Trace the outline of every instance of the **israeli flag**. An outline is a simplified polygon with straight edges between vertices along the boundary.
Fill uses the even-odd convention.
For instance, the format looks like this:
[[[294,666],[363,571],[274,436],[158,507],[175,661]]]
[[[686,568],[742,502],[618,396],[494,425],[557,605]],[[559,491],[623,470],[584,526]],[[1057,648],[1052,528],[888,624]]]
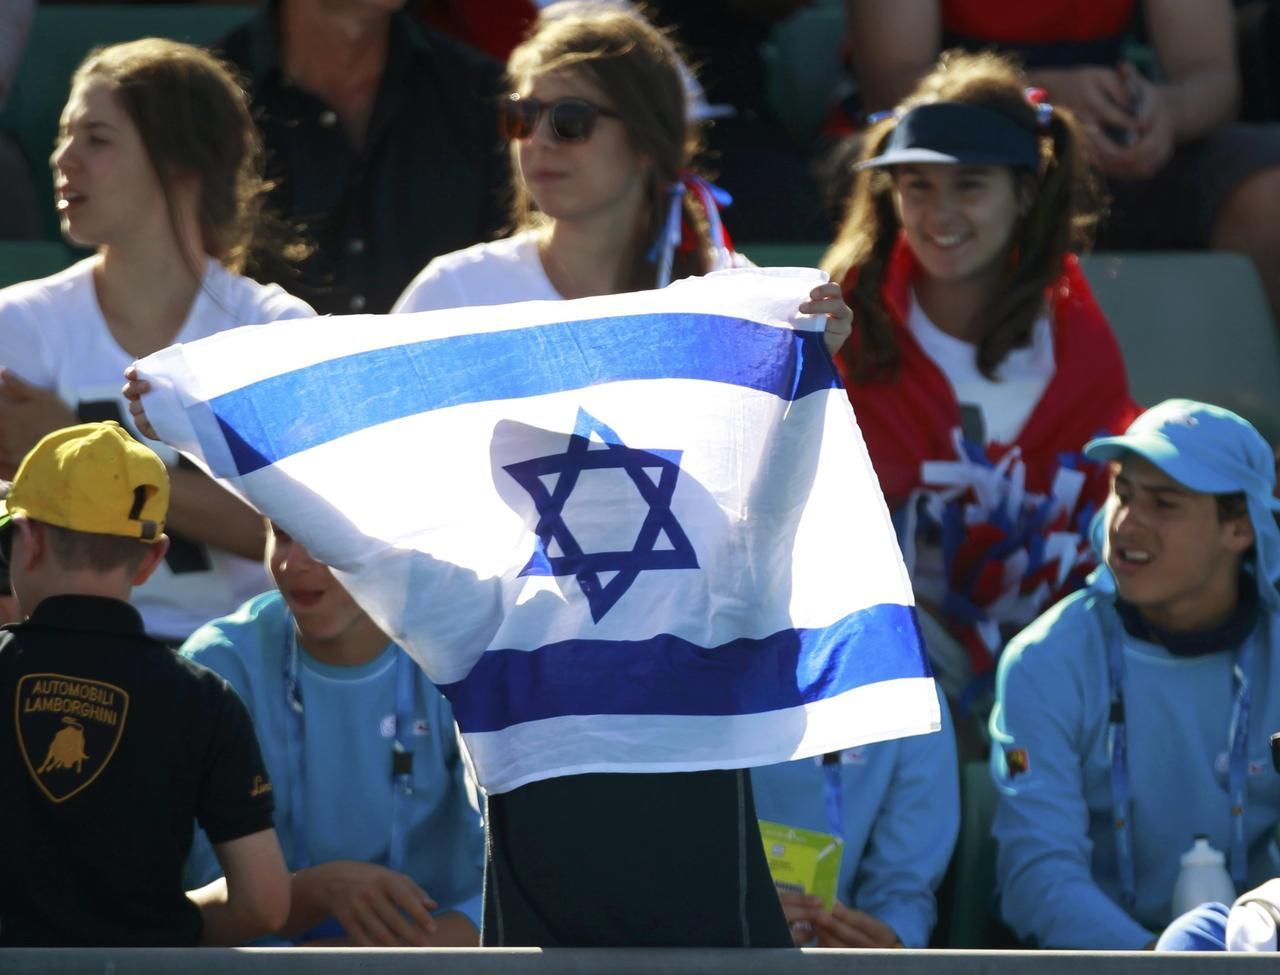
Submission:
[[[158,433],[260,509],[331,567],[373,619],[412,655],[450,699],[478,777],[490,793],[571,773],[677,771],[756,766],[939,729],[938,705],[915,619],[912,594],[882,496],[845,394],[822,343],[825,319],[796,314],[818,273],[751,269],[686,280],[663,290],[582,300],[468,308],[408,315],[322,318],[238,329],[148,356],[138,368],[154,389],[143,404]]]

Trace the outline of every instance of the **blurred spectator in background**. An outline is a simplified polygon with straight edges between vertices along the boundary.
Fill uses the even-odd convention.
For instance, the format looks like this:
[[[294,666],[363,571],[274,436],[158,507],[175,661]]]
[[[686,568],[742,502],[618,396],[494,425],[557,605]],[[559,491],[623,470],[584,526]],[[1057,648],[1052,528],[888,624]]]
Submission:
[[[1258,267],[1274,312],[1280,312],[1280,125],[1237,124],[1241,88],[1231,0],[1114,0],[1085,4],[1060,0],[1025,3],[1020,0],[897,0],[847,0],[854,66],[868,112],[893,105],[924,74],[944,47],[1009,51],[1024,60],[1030,82],[1047,90],[1050,100],[1073,111],[1082,123],[1093,158],[1106,177],[1111,203],[1098,243],[1109,248],[1229,250],[1248,255]],[[1124,59],[1124,42],[1140,9],[1155,60],[1155,80]]]
[[[854,335],[836,357],[903,546],[937,679],[952,702],[972,707],[990,689],[991,668],[1006,638],[1080,581],[1092,564],[1083,528],[1106,493],[1106,469],[1078,462],[1079,449],[1095,433],[1121,430],[1137,411],[1130,399],[1120,349],[1070,250],[1087,240],[1090,177],[1081,157],[1078,128],[1068,110],[1027,100],[1024,78],[1003,57],[954,53],[925,75],[892,115],[869,129],[846,222],[821,265],[843,286],[854,315]],[[981,754],[960,728],[962,757]]]
[[[816,183],[808,168],[807,153],[796,146],[769,98],[768,70],[760,50],[777,24],[808,4],[806,0],[703,0],[697,4],[675,0],[646,0],[644,8],[658,26],[673,29],[705,89],[706,101],[716,109],[706,133],[706,164],[735,201],[724,220],[737,241],[819,241],[830,237],[832,226],[821,204]]]
[[[1280,8],[1275,0],[1235,0],[1237,39],[1242,89],[1240,119],[1249,122],[1280,122]]]
[[[449,35],[503,63],[514,48],[533,27],[539,7],[546,5],[547,0],[487,0],[483,3],[477,3],[472,0],[408,0],[407,9],[429,27]]]
[[[312,310],[299,299],[236,273],[253,248],[282,249],[261,211],[261,153],[245,94],[223,65],[200,48],[155,38],[106,47],[91,54],[76,72],[52,159],[62,231],[72,243],[97,249],[93,255],[50,277],[17,284],[0,292],[0,471],[12,471],[29,448],[46,432],[84,420],[114,420],[129,425],[121,393],[123,371],[134,360],[180,341],[190,341],[243,324],[312,316]],[[268,584],[262,569],[262,519],[250,507],[159,443],[155,447],[172,470],[171,544],[163,562],[133,597],[150,635],[177,644],[208,619],[230,611]]]
[[[28,163],[15,141],[7,133],[0,131],[0,240],[32,240],[40,237],[40,224],[35,186]],[[0,0],[0,113],[3,111],[23,56],[34,8],[34,0]]]
[[[436,255],[491,238],[504,225],[509,169],[497,134],[496,107],[502,69],[496,62],[420,25],[401,9],[405,0],[268,0],[254,19],[222,40],[221,48],[247,79],[268,156],[268,175],[275,183],[270,198],[273,207],[310,237],[316,249],[298,270],[263,264],[255,269],[263,280],[276,280],[308,300],[321,313],[386,312],[417,271]]]

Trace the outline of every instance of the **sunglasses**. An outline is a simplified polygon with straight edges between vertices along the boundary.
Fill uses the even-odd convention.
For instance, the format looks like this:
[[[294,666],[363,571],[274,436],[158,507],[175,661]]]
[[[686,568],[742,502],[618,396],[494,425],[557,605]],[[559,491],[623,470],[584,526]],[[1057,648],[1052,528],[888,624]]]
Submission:
[[[579,98],[562,98],[548,103],[511,93],[501,104],[499,115],[501,133],[507,140],[524,140],[532,136],[544,111],[547,113],[552,133],[557,140],[568,143],[581,143],[589,139],[599,116],[620,118],[616,113]]]

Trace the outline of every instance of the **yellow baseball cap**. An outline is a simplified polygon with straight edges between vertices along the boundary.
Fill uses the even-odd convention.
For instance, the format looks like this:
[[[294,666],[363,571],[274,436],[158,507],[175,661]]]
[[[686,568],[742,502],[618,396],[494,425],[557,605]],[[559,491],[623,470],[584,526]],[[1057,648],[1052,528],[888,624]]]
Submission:
[[[153,544],[162,537],[169,499],[169,477],[164,464],[153,451],[136,440],[115,420],[77,425],[52,432],[40,440],[21,462],[0,512],[0,527],[5,527],[13,516],[22,515],[41,522],[81,532],[122,536]]]

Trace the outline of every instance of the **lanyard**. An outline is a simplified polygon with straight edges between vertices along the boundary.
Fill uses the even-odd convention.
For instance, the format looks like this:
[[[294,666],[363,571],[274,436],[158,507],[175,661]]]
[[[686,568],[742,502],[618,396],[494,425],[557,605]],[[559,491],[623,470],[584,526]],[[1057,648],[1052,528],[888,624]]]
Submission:
[[[1125,707],[1123,693],[1124,672],[1123,639],[1114,629],[1108,640],[1108,669],[1110,688],[1109,742],[1111,757],[1110,777],[1116,852],[1122,906],[1131,912],[1135,902],[1135,881]],[[1230,875],[1237,890],[1243,889],[1247,878],[1247,854],[1244,817],[1247,794],[1247,743],[1250,702],[1249,678],[1254,650],[1255,636],[1248,636],[1236,649],[1232,665],[1232,685],[1233,703],[1229,728],[1229,762],[1228,785],[1230,797],[1231,835],[1229,858]]]
[[[830,752],[821,756],[821,766],[823,777],[824,804],[832,835],[840,839],[844,838],[843,799],[841,776],[841,752]]]
[[[391,766],[392,798],[388,867],[402,873],[406,862],[410,814],[408,798],[412,796],[414,672],[414,664],[405,651],[397,646],[395,689],[395,727]],[[294,871],[311,866],[306,817],[306,757],[305,714],[300,675],[300,655],[295,624],[290,613],[286,620],[289,644],[284,666],[284,685],[288,716],[286,723],[287,751],[290,764],[290,825],[293,838]]]

